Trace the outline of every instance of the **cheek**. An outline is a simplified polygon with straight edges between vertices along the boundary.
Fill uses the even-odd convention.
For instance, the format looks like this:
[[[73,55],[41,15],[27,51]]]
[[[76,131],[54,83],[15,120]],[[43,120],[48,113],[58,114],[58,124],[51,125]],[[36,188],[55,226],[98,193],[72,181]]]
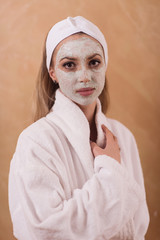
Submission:
[[[98,70],[98,71],[95,70],[92,75],[92,79],[93,77],[95,79],[97,83],[103,84],[103,83],[105,80],[105,73],[106,73],[105,69],[101,69],[101,71]]]
[[[75,77],[73,73],[68,73],[59,69],[57,69],[56,72],[56,76],[58,80],[58,82],[65,83],[65,82],[69,83],[74,81]]]

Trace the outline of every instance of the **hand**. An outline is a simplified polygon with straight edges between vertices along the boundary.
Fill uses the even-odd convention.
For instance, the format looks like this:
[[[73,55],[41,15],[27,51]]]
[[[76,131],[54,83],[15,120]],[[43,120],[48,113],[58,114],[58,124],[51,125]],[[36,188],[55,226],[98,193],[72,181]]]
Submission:
[[[99,147],[95,142],[91,142],[91,147],[94,157],[101,155],[105,155],[109,156],[113,158],[120,163],[121,163],[120,152],[120,150],[117,139],[113,134],[106,126],[102,125],[102,128],[104,132],[106,139],[106,145],[104,149]]]

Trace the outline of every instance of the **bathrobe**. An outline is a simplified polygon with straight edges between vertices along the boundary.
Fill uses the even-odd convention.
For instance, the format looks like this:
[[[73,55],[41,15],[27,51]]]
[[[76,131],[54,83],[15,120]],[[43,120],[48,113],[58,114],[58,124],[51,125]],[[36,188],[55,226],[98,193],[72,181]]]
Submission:
[[[121,158],[121,164],[114,159],[106,155],[101,155],[94,158],[90,145],[90,131],[89,124],[84,114],[77,105],[57,90],[55,103],[50,112],[47,116],[42,118],[24,130],[19,137],[15,153],[11,162],[9,177],[9,206],[13,224],[14,236],[19,240],[143,240],[148,227],[149,219],[145,193],[143,176],[139,157],[135,140],[131,132],[123,125],[118,121],[108,118],[102,113],[99,98],[97,102],[96,114],[95,118],[97,130],[97,144],[101,147],[105,147],[105,137],[101,127],[102,123],[111,130],[113,134],[117,137],[120,148]]]

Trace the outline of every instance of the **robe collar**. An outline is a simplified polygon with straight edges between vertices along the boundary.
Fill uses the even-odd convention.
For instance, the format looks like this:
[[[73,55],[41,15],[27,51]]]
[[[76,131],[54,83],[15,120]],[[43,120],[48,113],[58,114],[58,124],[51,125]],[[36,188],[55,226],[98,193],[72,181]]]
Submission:
[[[75,150],[78,154],[80,158],[83,163],[84,167],[90,169],[90,171],[87,171],[90,177],[93,173],[93,162],[94,158],[91,150],[90,143],[90,130],[89,123],[86,117],[81,109],[73,101],[68,98],[58,89],[56,92],[55,99],[55,103],[52,108],[50,112],[47,116],[50,120],[54,122],[64,133],[67,138]],[[100,147],[104,147],[105,143],[105,138],[101,125],[104,124],[108,126],[110,128],[109,124],[104,114],[102,113],[101,108],[101,104],[99,99],[97,99],[97,106],[96,110],[95,121],[97,129],[97,143]]]

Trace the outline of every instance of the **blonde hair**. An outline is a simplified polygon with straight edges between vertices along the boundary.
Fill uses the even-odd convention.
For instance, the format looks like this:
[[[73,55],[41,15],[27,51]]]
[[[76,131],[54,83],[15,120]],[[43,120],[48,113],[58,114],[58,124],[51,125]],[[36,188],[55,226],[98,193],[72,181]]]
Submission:
[[[53,81],[49,75],[48,70],[46,64],[46,44],[44,44],[43,54],[42,61],[37,78],[37,80],[35,92],[35,100],[34,117],[34,121],[36,121],[41,118],[46,116],[50,111],[55,101],[55,93],[59,86],[58,84],[53,82]],[[104,88],[99,98],[100,99],[102,106],[102,110],[105,115],[107,111],[109,104],[109,99],[108,88],[107,77],[106,79]],[[51,64],[52,66],[52,61]]]

